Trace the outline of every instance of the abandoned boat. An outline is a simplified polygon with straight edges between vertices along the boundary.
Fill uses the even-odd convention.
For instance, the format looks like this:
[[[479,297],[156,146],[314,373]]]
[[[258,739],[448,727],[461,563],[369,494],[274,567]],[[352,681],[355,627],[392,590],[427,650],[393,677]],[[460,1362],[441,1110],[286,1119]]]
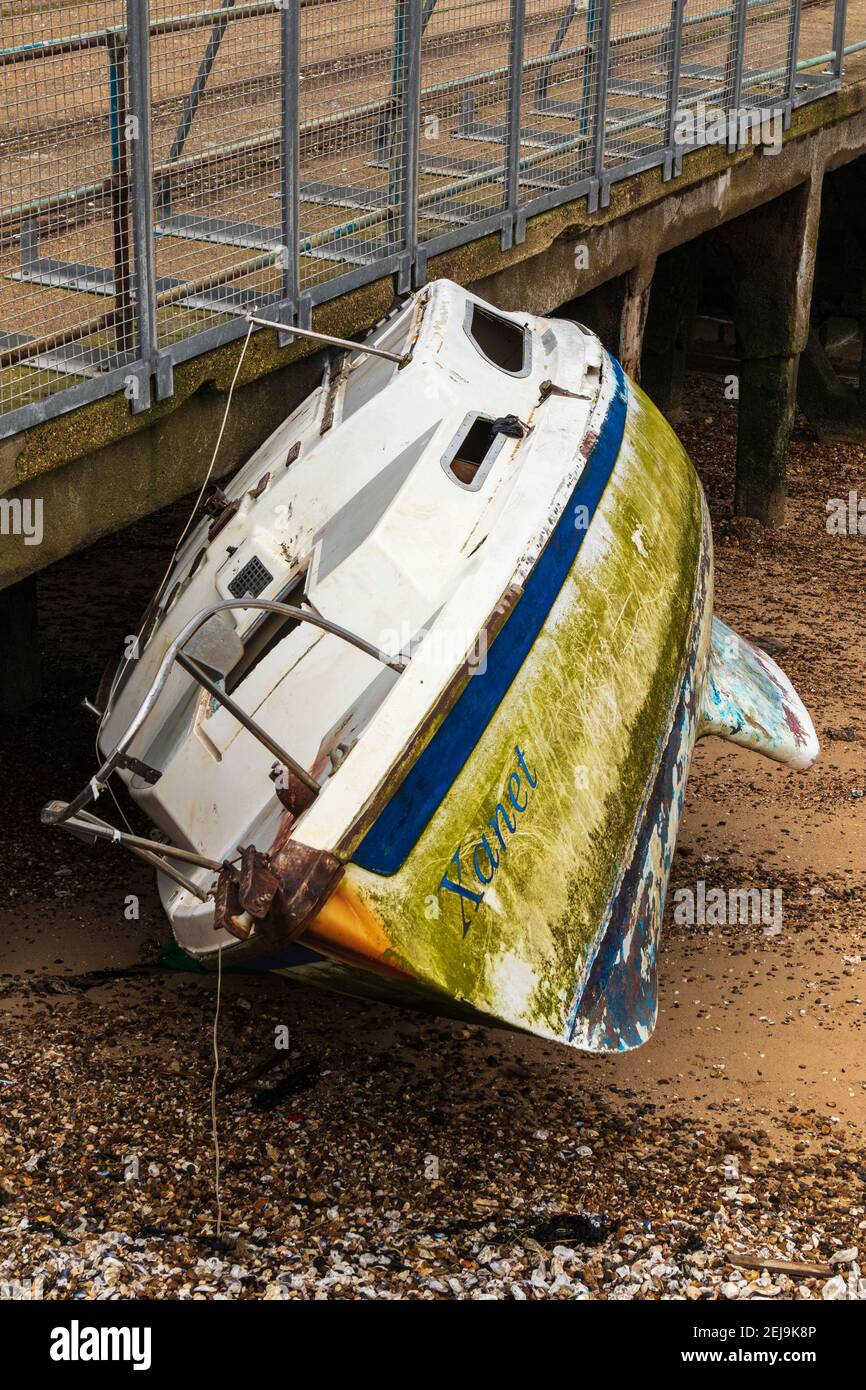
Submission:
[[[71,803],[51,802],[42,818],[87,839],[119,841],[157,865],[163,904],[181,948],[199,961],[280,971],[334,989],[509,1026],[598,1052],[632,1048],[649,1038],[657,1013],[656,956],[665,892],[695,739],[716,733],[795,768],[807,768],[819,751],[811,719],[774,661],[713,618],[712,534],[700,483],[675,433],[594,336],[577,323],[498,311],[454,283],[439,280],[416,294],[360,344],[332,360],[321,385],[272,435],[191,530],[129,656],[121,664],[101,708],[99,772]],[[115,773],[161,834],[157,842],[116,828],[87,809]]]

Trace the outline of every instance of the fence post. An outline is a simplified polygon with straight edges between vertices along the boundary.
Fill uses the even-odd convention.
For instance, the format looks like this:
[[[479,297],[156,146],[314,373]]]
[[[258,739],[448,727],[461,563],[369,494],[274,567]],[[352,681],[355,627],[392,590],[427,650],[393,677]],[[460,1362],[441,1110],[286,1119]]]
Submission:
[[[747,0],[734,0],[734,8],[729,46],[728,65],[731,74],[726,96],[729,135],[728,144],[728,153],[735,153],[739,146],[739,135],[740,123],[738,117],[731,123],[730,112],[738,113],[741,100],[746,19]],[[732,130],[736,132],[732,139],[730,134]]]
[[[667,91],[666,126],[666,150],[662,176],[666,180],[681,173],[682,151],[676,138],[682,46],[682,37],[685,0],[672,0],[670,28],[670,39],[668,45],[669,66]]]
[[[834,77],[841,79],[843,66],[847,13],[847,0],[836,0],[834,16],[833,42],[834,58],[831,70]]]
[[[280,12],[281,96],[281,236],[284,251],[281,292],[284,308],[288,310],[287,322],[291,323],[297,311],[300,288],[299,277],[299,61],[300,43],[300,0],[287,0]]]
[[[800,27],[801,7],[802,0],[792,0],[789,22],[787,53],[787,69],[783,121],[784,129],[789,129],[795,94]]]
[[[610,52],[610,37],[612,0],[599,0],[599,13],[596,25],[594,52],[594,65],[596,76],[596,89],[593,113],[592,136],[592,158],[591,173],[593,184],[588,197],[588,211],[595,212],[599,205],[606,207],[609,202],[609,185],[605,185],[604,174],[606,135],[607,92]]]
[[[397,278],[397,293],[407,293],[412,287],[417,248],[417,195],[420,128],[421,0],[398,0],[395,39],[399,50],[397,55],[400,68],[398,119],[396,127],[397,148],[392,151],[389,179],[389,201],[397,200],[396,228],[401,257]]]
[[[732,76],[727,91],[728,139],[727,146],[728,154],[734,154],[740,147],[740,105],[742,98],[742,62],[744,64],[746,7],[748,0],[734,0],[734,14],[731,23],[731,41],[728,45],[728,66]],[[731,111],[738,114],[733,122],[730,117]]]
[[[127,0],[127,50],[129,77],[129,119],[119,136],[132,144],[132,208],[136,326],[137,330],[138,390],[129,397],[134,412],[146,410],[151,404],[151,378],[158,368],[158,339],[155,294],[155,280],[150,71],[149,0]],[[171,393],[171,374],[169,370],[158,392],[160,398]]]
[[[501,234],[501,250],[506,251],[516,242],[522,242],[525,234],[519,214],[519,170],[525,13],[525,0],[511,0],[510,11],[508,64],[508,96],[505,185],[504,193],[505,213]]]
[[[134,349],[133,318],[132,253],[130,219],[129,119],[127,69],[128,65],[126,36],[116,32],[110,35],[108,42],[110,108],[109,119],[111,150],[111,198],[113,253],[113,286],[115,309],[113,328],[117,350],[122,358]]]

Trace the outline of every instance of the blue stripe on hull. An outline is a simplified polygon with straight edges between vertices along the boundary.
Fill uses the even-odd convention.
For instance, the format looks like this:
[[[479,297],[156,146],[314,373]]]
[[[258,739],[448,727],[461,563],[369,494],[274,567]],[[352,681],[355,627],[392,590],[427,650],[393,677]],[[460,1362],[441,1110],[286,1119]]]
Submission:
[[[601,431],[570,499],[529,577],[514,610],[490,648],[484,677],[469,679],[450,712],[360,843],[352,859],[362,868],[384,875],[393,874],[401,867],[491,720],[530,651],[573,564],[588,527],[577,528],[573,514],[575,507],[584,506],[591,522],[614,467],[624,432],[628,393],[626,379],[617,361],[609,359],[616,385]]]

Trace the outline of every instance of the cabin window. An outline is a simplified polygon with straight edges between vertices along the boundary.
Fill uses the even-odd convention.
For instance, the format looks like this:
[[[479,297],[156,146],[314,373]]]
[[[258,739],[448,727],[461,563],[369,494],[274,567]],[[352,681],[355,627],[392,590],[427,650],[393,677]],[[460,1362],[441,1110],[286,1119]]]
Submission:
[[[475,491],[479,489],[504,443],[506,436],[494,429],[494,418],[472,412],[464,421],[442,460],[442,466],[459,485],[468,490]]]
[[[470,301],[468,305],[464,327],[468,335],[481,354],[490,362],[502,371],[515,376],[526,376],[529,371],[529,334],[526,328],[487,310]]]

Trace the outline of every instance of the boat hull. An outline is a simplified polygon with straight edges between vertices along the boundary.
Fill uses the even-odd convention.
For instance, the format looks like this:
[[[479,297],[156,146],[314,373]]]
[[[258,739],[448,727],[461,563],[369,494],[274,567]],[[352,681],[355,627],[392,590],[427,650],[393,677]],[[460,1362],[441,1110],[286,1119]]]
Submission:
[[[485,658],[398,791],[361,841],[337,892],[300,943],[261,963],[335,989],[483,1019],[596,1051],[614,1051],[640,1045],[652,1032],[657,1010],[656,955],[667,883],[707,668],[712,618],[712,542],[701,486],[680,442],[645,395],[611,363],[618,381],[574,493],[544,551],[549,570],[541,593],[534,572]],[[543,608],[535,634],[527,614]]]

